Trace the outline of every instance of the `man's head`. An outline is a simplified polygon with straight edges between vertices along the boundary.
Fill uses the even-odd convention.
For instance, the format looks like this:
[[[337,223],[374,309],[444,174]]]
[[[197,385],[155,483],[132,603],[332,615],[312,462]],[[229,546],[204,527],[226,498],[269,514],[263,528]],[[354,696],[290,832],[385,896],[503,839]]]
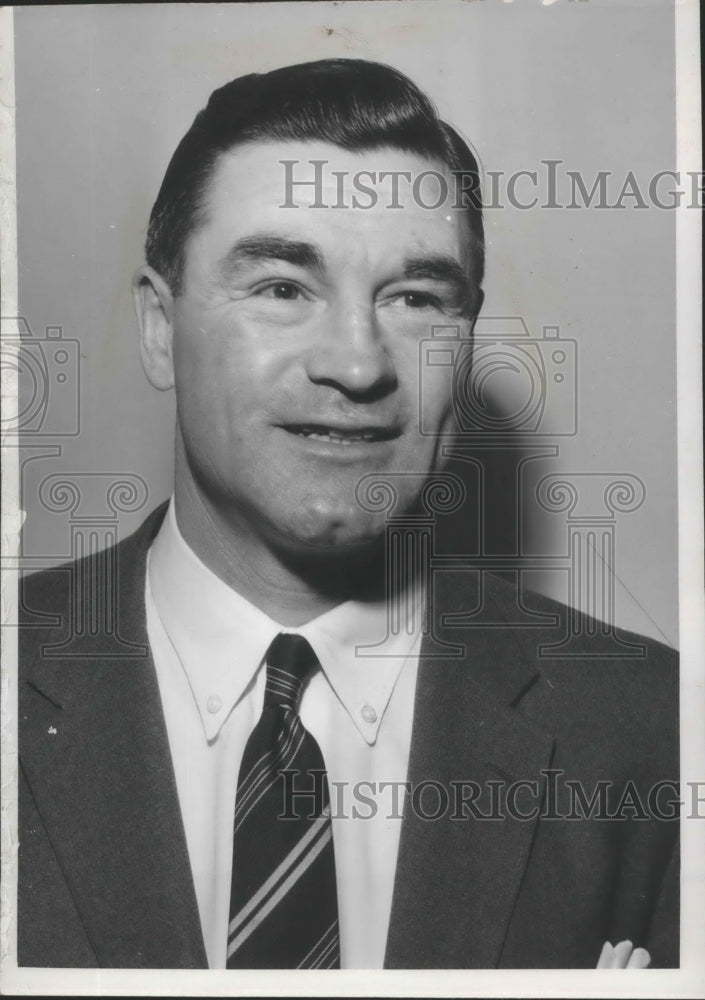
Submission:
[[[213,92],[206,107],[200,111],[172,156],[150,216],[146,246],[146,261],[167,281],[174,296],[181,292],[186,248],[190,235],[203,222],[205,197],[216,164],[222,154],[242,144],[267,140],[328,142],[348,150],[361,152],[389,147],[413,153],[438,162],[455,175],[466,194],[468,232],[473,250],[473,280],[479,290],[484,273],[484,240],[477,162],[471,150],[452,127],[440,120],[431,102],[408,78],[391,67],[361,60],[330,59],[239,77]]]
[[[152,212],[147,242],[147,266],[137,273],[135,285],[145,371],[157,388],[177,387],[177,508],[180,489],[195,489],[213,518],[236,534],[290,555],[351,551],[377,540],[384,525],[379,516],[363,510],[356,499],[356,484],[369,473],[390,477],[399,496],[398,513],[413,507],[423,478],[441,465],[439,435],[452,427],[451,382],[436,379],[427,392],[419,371],[421,342],[438,326],[456,326],[468,337],[482,299],[483,239],[477,164],[470,150],[411,82],[391,68],[355,60],[330,60],[237,79],[216,91],[174,153]],[[360,198],[359,180],[379,184],[382,174],[407,179],[393,195]],[[445,180],[447,198],[420,197],[414,180],[425,175]],[[285,189],[294,162],[299,176],[313,177],[313,161],[321,163],[320,183]],[[419,407],[424,407],[424,426],[438,433],[420,434]]]

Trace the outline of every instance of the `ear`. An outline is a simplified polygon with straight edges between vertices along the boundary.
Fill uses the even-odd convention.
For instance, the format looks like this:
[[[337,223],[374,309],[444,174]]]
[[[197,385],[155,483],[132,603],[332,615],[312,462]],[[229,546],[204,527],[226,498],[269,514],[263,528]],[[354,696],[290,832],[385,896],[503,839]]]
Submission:
[[[147,378],[154,387],[161,390],[171,389],[174,385],[173,351],[172,353],[174,300],[171,290],[159,273],[147,265],[143,265],[135,273],[132,284],[133,296],[139,329],[141,360]]]

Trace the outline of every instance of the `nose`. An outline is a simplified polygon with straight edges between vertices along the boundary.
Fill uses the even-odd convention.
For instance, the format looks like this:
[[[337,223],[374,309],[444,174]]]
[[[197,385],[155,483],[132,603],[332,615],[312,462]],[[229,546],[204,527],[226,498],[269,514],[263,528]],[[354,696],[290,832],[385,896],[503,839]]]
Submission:
[[[386,345],[383,331],[379,327],[372,305],[342,303],[327,317],[326,326],[307,357],[307,375],[314,384],[331,386],[355,401],[368,402],[381,398],[393,391],[397,384],[397,375],[394,363]]]

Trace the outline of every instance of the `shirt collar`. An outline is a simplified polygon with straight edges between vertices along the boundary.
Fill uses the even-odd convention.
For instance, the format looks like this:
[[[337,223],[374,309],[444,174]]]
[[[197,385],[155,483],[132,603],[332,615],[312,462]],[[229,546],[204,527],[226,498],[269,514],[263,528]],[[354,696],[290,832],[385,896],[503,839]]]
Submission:
[[[298,629],[309,641],[317,656],[328,681],[351,718],[361,736],[370,745],[375,743],[392,693],[405,662],[412,653],[419,636],[419,627],[411,634],[389,635],[387,610],[385,601],[367,602],[349,601],[334,608]],[[420,601],[418,601],[415,619],[419,623]]]
[[[285,627],[270,618],[217,577],[192,551],[178,529],[173,498],[163,523],[149,553],[148,582],[157,612],[188,679],[208,741],[215,739],[236,703],[253,684],[270,643],[279,632],[299,633],[308,639],[319,660],[323,673],[364,740],[371,745],[375,743],[392,692],[406,659],[411,655],[420,635],[421,592],[412,594],[416,628],[389,636],[386,601],[347,601],[298,628]]]

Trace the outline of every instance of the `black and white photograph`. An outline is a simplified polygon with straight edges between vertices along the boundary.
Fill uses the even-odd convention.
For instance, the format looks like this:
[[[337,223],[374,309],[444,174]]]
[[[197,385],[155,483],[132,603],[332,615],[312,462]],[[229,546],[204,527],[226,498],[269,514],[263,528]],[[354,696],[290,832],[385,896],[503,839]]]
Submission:
[[[705,760],[700,231],[705,185],[700,156],[698,5],[690,0],[372,0],[289,2],[16,5],[2,15],[2,623],[2,992],[22,995],[699,996],[705,988]]]

